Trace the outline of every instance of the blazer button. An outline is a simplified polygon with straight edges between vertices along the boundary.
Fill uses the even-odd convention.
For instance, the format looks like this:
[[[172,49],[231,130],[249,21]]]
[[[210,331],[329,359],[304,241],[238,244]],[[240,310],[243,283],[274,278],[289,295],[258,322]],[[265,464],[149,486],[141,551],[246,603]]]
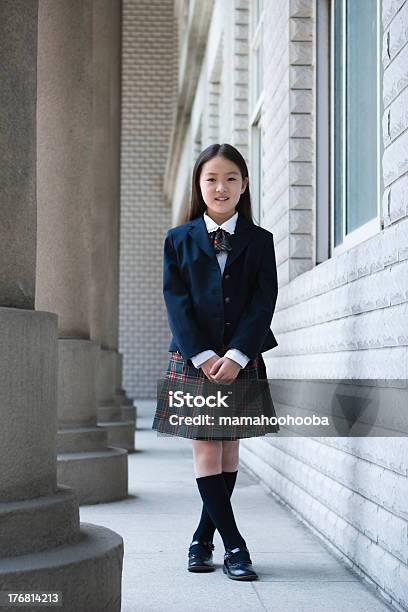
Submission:
[[[228,303],[230,302],[230,297],[225,297],[225,302]]]
[[[227,280],[230,279],[230,274],[227,274],[223,277]]]

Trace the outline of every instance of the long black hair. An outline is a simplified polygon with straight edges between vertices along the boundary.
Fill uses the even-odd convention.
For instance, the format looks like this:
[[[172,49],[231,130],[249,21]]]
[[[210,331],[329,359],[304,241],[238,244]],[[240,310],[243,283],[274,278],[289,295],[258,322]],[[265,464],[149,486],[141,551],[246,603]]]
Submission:
[[[240,170],[243,179],[248,178],[248,169],[245,160],[239,151],[230,144],[225,143],[223,144],[213,144],[209,146],[200,153],[193,167],[191,200],[188,213],[187,212],[186,221],[190,221],[204,214],[207,208],[202,196],[200,185],[200,176],[202,167],[204,163],[217,156],[222,156],[236,164]],[[245,191],[242,193],[235,209],[253,224],[251,201],[249,184],[247,184]]]

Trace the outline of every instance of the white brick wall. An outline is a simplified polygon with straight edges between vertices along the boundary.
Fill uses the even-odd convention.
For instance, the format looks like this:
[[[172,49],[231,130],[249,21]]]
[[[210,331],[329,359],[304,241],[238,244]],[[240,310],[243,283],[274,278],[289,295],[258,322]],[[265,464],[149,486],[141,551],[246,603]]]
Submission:
[[[176,85],[174,58],[176,47],[172,0],[124,0],[122,16],[122,81],[121,220],[120,287],[120,351],[124,354],[123,385],[129,395],[137,398],[156,396],[156,380],[162,376],[167,363],[169,334],[162,294],[162,247],[165,233],[170,225],[171,210],[163,206],[162,195],[163,177],[170,132]]]
[[[329,544],[332,550],[361,574],[376,585],[379,592],[398,609],[406,609],[408,591],[407,544],[407,517],[398,514],[403,508],[406,513],[406,505],[403,496],[407,494],[406,462],[404,474],[400,474],[388,469],[379,469],[376,464],[351,456],[341,450],[337,453],[329,448],[319,455],[319,446],[323,448],[327,439],[321,438],[316,440],[288,439],[270,444],[268,440],[253,439],[243,444],[240,453],[242,461],[261,478],[279,498],[292,507],[299,517]],[[321,460],[316,469],[313,464],[317,457]],[[361,441],[368,442],[372,448],[373,439]],[[359,439],[355,439],[354,444],[358,445]],[[399,501],[396,494],[400,491]],[[363,486],[370,483],[371,487]],[[331,443],[337,439],[331,438]]]
[[[383,120],[383,133],[385,149],[383,162],[384,166],[384,179],[385,189],[383,203],[384,222],[387,225],[408,215],[408,137],[407,133],[408,123],[408,50],[407,42],[408,34],[408,3],[384,1],[383,6],[384,33],[383,38],[384,91],[384,100],[385,110]]]
[[[313,56],[310,47],[311,24],[314,14],[313,1],[270,3],[269,23],[275,23],[274,32],[267,46],[268,93],[265,114],[267,121],[266,165],[268,182],[265,223],[275,234],[279,267],[280,292],[273,325],[279,344],[266,361],[270,378],[405,378],[408,372],[408,175],[407,100],[408,70],[408,2],[383,0],[383,93],[384,105],[383,128],[384,146],[383,169],[384,185],[383,210],[385,229],[370,239],[300,275],[301,268],[291,267],[290,259],[298,253],[307,268],[306,255],[313,252],[314,187],[312,169],[314,156],[313,127],[314,66],[302,66],[301,73],[295,73],[294,58],[303,54],[302,63],[311,64]],[[341,555],[377,587],[380,592],[400,610],[408,607],[408,513],[406,500],[408,492],[408,444],[406,439],[368,438],[333,438],[304,439],[254,439],[242,442],[241,459],[285,502]],[[289,92],[288,106],[282,101]],[[294,82],[302,89],[293,91]]]
[[[313,54],[314,2],[310,0],[277,0],[272,3],[266,3],[264,38],[264,82],[265,98],[263,110],[265,154],[264,163],[265,180],[262,225],[274,232],[279,282],[281,287],[312,267],[314,248],[313,226],[314,222],[313,192],[314,188],[314,148],[313,131],[314,127]]]
[[[239,148],[244,158],[248,160],[248,55],[249,17],[248,2],[239,0],[218,0],[214,14],[214,19],[221,20],[222,26],[223,56],[221,81],[222,85],[221,106],[221,118],[218,139],[220,143],[227,142]]]

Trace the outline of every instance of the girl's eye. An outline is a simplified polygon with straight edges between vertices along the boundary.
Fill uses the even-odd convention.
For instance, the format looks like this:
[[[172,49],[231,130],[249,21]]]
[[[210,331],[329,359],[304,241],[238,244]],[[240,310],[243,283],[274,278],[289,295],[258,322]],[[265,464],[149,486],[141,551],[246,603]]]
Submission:
[[[231,176],[228,180],[232,181],[236,181],[236,178],[232,177]],[[208,178],[210,179],[207,179],[207,182],[213,181],[216,179],[212,178]]]

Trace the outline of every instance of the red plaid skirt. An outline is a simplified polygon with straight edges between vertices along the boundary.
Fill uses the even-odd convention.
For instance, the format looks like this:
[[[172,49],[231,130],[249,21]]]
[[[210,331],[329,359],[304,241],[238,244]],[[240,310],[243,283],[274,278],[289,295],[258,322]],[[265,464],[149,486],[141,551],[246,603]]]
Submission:
[[[196,369],[190,360],[185,360],[179,352],[172,352],[163,380],[159,381],[157,392],[157,403],[152,428],[161,434],[203,440],[234,440],[277,433],[280,429],[276,419],[276,415],[266,376],[265,364],[260,354],[257,359],[249,361],[246,367],[240,370],[236,380],[231,386],[210,383],[201,369]],[[204,410],[194,405],[180,408],[171,403],[170,398],[176,391],[181,389],[190,393],[194,396],[208,394],[208,388],[224,394],[233,394],[233,411],[225,412],[223,408],[206,406]],[[219,417],[227,414],[238,418],[240,424],[228,424],[218,425]],[[190,421],[203,418],[203,411],[213,423],[205,426]],[[192,417],[189,422],[185,422],[185,416]],[[229,387],[234,391],[229,391]]]

